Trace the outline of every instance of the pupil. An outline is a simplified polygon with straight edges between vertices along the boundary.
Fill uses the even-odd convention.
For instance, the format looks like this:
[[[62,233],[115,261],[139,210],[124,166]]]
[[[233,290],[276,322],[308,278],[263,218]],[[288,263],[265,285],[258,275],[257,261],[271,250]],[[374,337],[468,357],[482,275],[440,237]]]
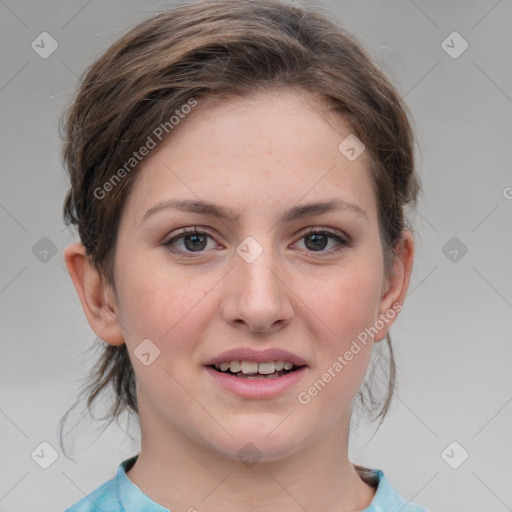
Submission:
[[[197,239],[202,237],[203,238],[202,245],[200,240],[198,245],[194,242],[192,248],[200,249],[204,249],[205,245],[205,241],[206,237],[204,235],[192,234],[193,235],[188,235],[184,238],[184,242],[188,249],[187,241],[190,241],[191,239],[195,239],[197,243]]]
[[[326,245],[326,239],[325,235],[317,234],[313,234],[306,238],[308,239],[312,239],[316,240],[316,241],[312,248],[314,249],[317,248],[315,249],[321,248],[319,249],[324,249]],[[318,239],[323,239],[324,243],[320,243],[320,245],[318,245]]]

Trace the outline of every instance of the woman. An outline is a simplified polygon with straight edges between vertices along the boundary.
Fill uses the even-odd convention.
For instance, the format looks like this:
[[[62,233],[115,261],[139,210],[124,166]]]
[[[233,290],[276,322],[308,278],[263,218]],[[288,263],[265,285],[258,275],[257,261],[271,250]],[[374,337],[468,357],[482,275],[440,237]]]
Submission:
[[[375,346],[384,340],[391,349],[389,329],[403,305],[413,264],[414,240],[404,215],[404,206],[415,201],[420,185],[414,168],[413,135],[402,99],[352,36],[319,13],[272,0],[254,2],[221,0],[180,5],[140,24],[117,41],[90,67],[66,116],[64,159],[72,183],[65,201],[65,219],[76,226],[81,240],[65,249],[65,261],[89,323],[106,346],[90,388],[89,406],[101,390],[112,384],[116,400],[112,417],[128,407],[140,417],[141,453],[121,463],[115,476],[67,511],[207,511],[252,510],[423,511],[400,496],[381,470],[359,467],[348,459],[349,424],[354,403],[366,404],[362,384]],[[379,417],[385,417],[393,392],[394,364],[391,351],[388,397],[380,406]]]

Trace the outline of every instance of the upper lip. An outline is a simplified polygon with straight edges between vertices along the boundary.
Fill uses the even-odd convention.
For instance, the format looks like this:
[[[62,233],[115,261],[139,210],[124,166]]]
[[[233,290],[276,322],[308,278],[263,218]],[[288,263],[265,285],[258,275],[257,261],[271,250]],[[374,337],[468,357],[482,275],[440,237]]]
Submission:
[[[228,350],[217,355],[209,359],[205,362],[205,366],[209,366],[221,363],[227,361],[241,361],[260,362],[279,361],[290,362],[297,366],[307,365],[305,361],[297,355],[282,349],[275,348],[271,348],[263,350],[257,350],[247,347],[241,347]]]

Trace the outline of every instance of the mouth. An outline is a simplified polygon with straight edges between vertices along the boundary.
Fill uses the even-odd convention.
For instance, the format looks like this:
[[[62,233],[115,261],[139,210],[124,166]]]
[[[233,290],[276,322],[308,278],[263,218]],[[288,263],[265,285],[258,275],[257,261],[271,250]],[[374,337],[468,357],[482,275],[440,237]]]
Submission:
[[[277,398],[290,391],[310,372],[305,360],[298,355],[280,348],[268,348],[264,350],[256,350],[251,347],[238,347],[219,354],[204,362],[204,369],[214,389],[221,389],[245,399],[264,399]]]
[[[239,361],[225,361],[218,364],[206,365],[210,368],[220,373],[242,379],[258,380],[276,379],[294,372],[307,365],[297,365],[288,361],[269,361],[265,362]]]

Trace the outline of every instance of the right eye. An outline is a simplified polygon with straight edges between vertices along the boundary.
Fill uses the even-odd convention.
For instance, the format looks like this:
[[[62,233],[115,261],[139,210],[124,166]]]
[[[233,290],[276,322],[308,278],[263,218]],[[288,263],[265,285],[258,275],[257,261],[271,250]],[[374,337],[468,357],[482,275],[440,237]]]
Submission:
[[[198,231],[195,227],[191,229],[188,227],[162,244],[171,252],[189,257],[193,253],[199,253],[203,252],[207,244],[207,238],[213,238],[208,232]],[[176,249],[175,244],[180,240],[184,245],[185,249]]]

